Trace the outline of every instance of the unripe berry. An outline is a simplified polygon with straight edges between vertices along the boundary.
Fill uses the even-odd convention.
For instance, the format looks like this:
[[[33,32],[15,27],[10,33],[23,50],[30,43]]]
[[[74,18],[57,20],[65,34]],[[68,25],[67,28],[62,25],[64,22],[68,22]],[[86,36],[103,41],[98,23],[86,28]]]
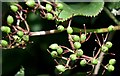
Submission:
[[[13,35],[14,40],[17,42],[21,42],[21,38],[19,37],[17,36],[19,35]]]
[[[105,53],[106,52],[108,51],[108,46],[107,48],[104,44],[103,46],[102,44],[101,51]]]
[[[29,35],[23,35],[23,40],[27,42],[29,41]]]
[[[80,37],[77,35],[73,35],[72,38],[75,42],[80,40]]]
[[[53,20],[53,15],[51,13],[47,13],[46,18],[49,20]]]
[[[87,63],[88,62],[84,59],[80,61],[80,65],[83,66],[85,66]]]
[[[52,44],[48,47],[54,50],[58,49],[59,45],[58,47],[58,44],[54,43],[55,44]]]
[[[57,53],[60,54],[64,53],[63,52],[63,49],[60,47],[57,48]]]
[[[52,10],[52,6],[50,4],[46,4],[46,7],[45,7],[48,12],[51,12]]]
[[[116,62],[116,60],[114,59],[110,59],[109,62],[110,65],[114,65]]]
[[[108,65],[107,69],[109,72],[114,71],[115,67],[112,65]]]
[[[82,49],[78,49],[76,52],[77,57],[78,56],[82,56],[83,54],[83,50]]]
[[[60,24],[57,28],[57,30],[62,31],[64,31],[64,27],[61,25]]]
[[[5,40],[1,40],[1,45],[4,47],[8,46],[8,42]]]
[[[86,39],[86,35],[85,34],[81,34],[80,39],[81,41],[85,41]]]
[[[98,63],[98,60],[94,58],[91,60],[91,62],[94,66],[95,65]]]
[[[68,34],[72,34],[73,33],[73,29],[69,26],[68,28],[67,26],[67,32]]]
[[[11,25],[14,21],[13,17],[9,15],[7,18],[7,21],[8,25]]]
[[[63,8],[63,4],[59,3],[57,5],[57,9],[60,10],[64,9]]]
[[[111,24],[108,28],[108,31],[113,31],[114,30],[114,26],[112,25]]]
[[[10,33],[11,31],[11,29],[7,26],[2,26],[1,29],[2,32]]]
[[[58,55],[56,51],[52,51],[51,54],[51,56],[54,58],[58,56],[56,55]]]
[[[22,37],[24,35],[23,31],[19,31],[17,32],[18,36]]]
[[[15,5],[11,5],[10,7],[13,12],[17,12],[18,11],[18,7]]]
[[[65,72],[66,69],[65,66],[61,65],[58,65],[57,64],[56,69],[61,72]]]
[[[112,46],[112,43],[108,41],[109,42],[106,42],[105,46],[109,48],[113,47]]]
[[[78,59],[77,58],[76,54],[71,54],[70,57],[70,59],[74,61],[74,60]]]
[[[35,5],[35,1],[33,0],[27,0],[26,5],[30,7],[34,7]]]
[[[80,42],[75,42],[74,45],[75,49],[79,49],[81,46]]]

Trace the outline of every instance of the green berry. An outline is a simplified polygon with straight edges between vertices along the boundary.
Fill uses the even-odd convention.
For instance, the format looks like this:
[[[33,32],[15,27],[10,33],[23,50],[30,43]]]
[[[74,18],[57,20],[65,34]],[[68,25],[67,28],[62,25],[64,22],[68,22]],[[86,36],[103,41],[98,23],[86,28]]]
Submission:
[[[61,65],[58,65],[57,64],[56,69],[61,72],[65,72],[66,69],[65,66]]]
[[[103,51],[104,53],[108,51],[108,47],[107,47],[103,45],[102,45],[101,49],[102,53]]]
[[[53,20],[53,15],[51,13],[47,13],[46,18],[49,20]]]
[[[51,56],[54,58],[58,56],[56,55],[58,55],[56,51],[52,51],[51,54]]]
[[[112,65],[108,65],[107,69],[109,72],[114,71],[115,67]]]
[[[10,33],[11,31],[10,27],[6,26],[2,26],[1,29],[2,32]]]
[[[83,50],[82,49],[78,49],[76,52],[77,57],[78,56],[82,56],[83,54]]]
[[[114,30],[114,26],[112,25],[111,24],[108,28],[108,31],[113,31]]]
[[[48,47],[54,50],[58,49],[59,45],[58,47],[58,44],[54,43],[55,44],[52,44]]]
[[[81,34],[80,39],[81,41],[85,41],[86,39],[86,35],[85,34]]]
[[[13,12],[17,12],[18,11],[18,7],[15,5],[11,5],[10,7]]]
[[[73,35],[72,38],[75,42],[80,40],[80,37],[77,35]]]
[[[23,40],[27,42],[29,41],[29,35],[23,35]]]
[[[94,58],[91,60],[91,62],[94,66],[95,65],[98,63],[98,60]]]
[[[81,46],[80,42],[75,42],[74,45],[75,49],[79,49]]]
[[[74,61],[74,60],[78,59],[77,58],[76,54],[71,54],[70,57],[70,59]]]
[[[109,62],[110,65],[114,65],[116,62],[116,60],[114,59],[110,59]]]
[[[80,61],[80,65],[83,66],[85,66],[87,63],[88,62],[84,59]]]
[[[4,47],[8,46],[8,42],[5,40],[1,40],[1,45]]]
[[[52,10],[52,6],[50,4],[46,4],[46,7],[45,7],[48,12],[51,12]]]
[[[57,48],[57,50],[58,54],[62,54],[63,53],[63,49],[61,47]]]
[[[105,46],[109,48],[113,47],[112,46],[112,43],[108,41],[109,42],[106,42]]]
[[[14,40],[17,42],[21,42],[21,38],[19,37],[17,36],[19,35],[13,35]]]
[[[68,34],[72,34],[73,32],[73,31],[72,27],[67,27],[67,32]]]
[[[64,9],[63,8],[63,4],[59,3],[57,5],[57,9],[60,10]]]
[[[56,28],[60,31],[64,31],[64,27],[61,25],[60,25]]]
[[[34,7],[35,5],[35,1],[33,0],[27,0],[26,5],[30,7]]]
[[[18,36],[22,37],[24,35],[23,31],[19,31],[17,32]]]
[[[14,21],[13,17],[10,15],[7,17],[7,21],[8,25],[11,25]]]

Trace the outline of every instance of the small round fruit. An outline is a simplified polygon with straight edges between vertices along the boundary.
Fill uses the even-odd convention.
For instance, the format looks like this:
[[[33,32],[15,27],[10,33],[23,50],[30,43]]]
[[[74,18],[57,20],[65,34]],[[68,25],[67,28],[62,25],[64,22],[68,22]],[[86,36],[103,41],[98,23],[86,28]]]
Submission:
[[[77,58],[76,54],[71,54],[70,57],[70,59],[74,61],[74,60],[78,59]]]
[[[23,40],[27,42],[29,41],[29,35],[23,35]]]
[[[30,7],[34,7],[35,5],[35,1],[33,0],[27,0],[26,5]]]
[[[53,15],[51,13],[47,13],[46,18],[49,20],[53,20]]]
[[[80,65],[83,66],[85,66],[87,63],[88,62],[84,59],[80,61]]]
[[[108,51],[108,47],[107,47],[103,45],[102,45],[101,49],[102,53],[103,51],[104,53]]]
[[[108,65],[107,70],[110,72],[114,71],[115,67],[112,65]]]
[[[17,12],[18,11],[18,7],[15,5],[11,5],[10,7],[13,12]]]
[[[70,27],[67,27],[67,32],[68,34],[72,34],[73,32],[73,31],[72,27],[68,26]]]
[[[81,34],[80,39],[81,41],[85,41],[86,39],[86,35],[85,34]]]
[[[75,42],[80,40],[80,37],[77,35],[73,35],[72,38]]]
[[[75,42],[74,45],[75,49],[79,49],[81,46],[80,42]]]
[[[19,35],[13,35],[14,40],[17,42],[21,42],[21,38],[19,37],[17,36]]]
[[[64,9],[63,8],[63,4],[59,3],[57,5],[57,9],[60,10]]]
[[[8,46],[8,42],[5,40],[1,40],[1,45],[4,47]]]
[[[59,48],[58,44],[54,43],[55,44],[52,44],[48,47],[54,50],[58,49]]]
[[[50,4],[46,4],[46,7],[45,7],[48,12],[51,12],[52,10],[52,6]]]
[[[94,58],[91,60],[91,62],[94,66],[95,65],[98,63],[98,60]]]
[[[60,25],[56,28],[60,31],[64,31],[64,27],[61,25]]]
[[[109,42],[106,42],[105,46],[109,48],[113,47],[112,46],[112,43],[108,41]]]
[[[6,26],[2,26],[1,29],[2,32],[10,33],[11,31],[10,27]]]
[[[19,31],[17,32],[18,36],[22,37],[24,35],[23,31]]]
[[[113,31],[114,30],[114,26],[112,25],[111,24],[108,28],[108,31]]]
[[[58,49],[57,47],[57,52],[58,54],[62,54],[63,52],[63,50],[60,46]]]
[[[82,49],[78,49],[76,52],[77,57],[78,56],[82,56],[83,54],[83,50]]]
[[[116,60],[114,59],[110,59],[109,62],[110,65],[114,65],[116,62]]]
[[[61,72],[65,72],[66,69],[65,66],[61,65],[58,65],[57,64],[56,69]]]
[[[14,21],[13,17],[10,15],[8,15],[7,20],[8,25],[11,25]]]
[[[58,55],[56,51],[52,51],[51,54],[51,56],[54,58],[58,56],[56,55]]]

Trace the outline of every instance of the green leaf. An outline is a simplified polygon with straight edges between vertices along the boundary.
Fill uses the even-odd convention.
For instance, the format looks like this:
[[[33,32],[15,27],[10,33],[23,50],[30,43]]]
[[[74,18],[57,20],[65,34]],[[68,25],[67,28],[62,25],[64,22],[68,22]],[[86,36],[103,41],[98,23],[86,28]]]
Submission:
[[[112,10],[113,9],[119,9],[120,8],[120,0],[118,0],[119,2],[112,2],[108,4],[108,8]]]

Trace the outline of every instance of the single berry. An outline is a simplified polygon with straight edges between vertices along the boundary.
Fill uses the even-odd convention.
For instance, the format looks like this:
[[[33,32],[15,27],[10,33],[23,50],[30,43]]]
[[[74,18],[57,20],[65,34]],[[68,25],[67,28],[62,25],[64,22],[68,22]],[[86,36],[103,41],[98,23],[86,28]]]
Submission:
[[[29,41],[29,35],[23,35],[23,40],[27,42]]]
[[[23,31],[19,31],[17,32],[18,36],[22,37],[24,35]]]
[[[11,25],[14,21],[13,17],[10,15],[7,17],[7,21],[8,25]]]
[[[57,64],[56,69],[61,72],[65,72],[66,69],[65,66],[61,65],[58,65]]]
[[[71,54],[70,57],[70,59],[74,61],[75,60],[77,59],[76,54]]]
[[[73,35],[72,38],[75,42],[80,40],[80,37],[77,35]]]
[[[63,4],[59,3],[57,5],[57,9],[60,10],[64,9],[63,8]]]
[[[18,11],[18,7],[15,5],[11,5],[10,7],[13,12],[17,12]]]
[[[114,71],[115,67],[112,65],[108,65],[107,69],[109,72]]]
[[[114,26],[112,25],[111,24],[108,28],[108,31],[113,31],[114,30]]]
[[[86,39],[86,35],[85,34],[81,34],[80,39],[80,41],[85,41]]]
[[[116,60],[114,59],[110,59],[109,62],[110,65],[114,65],[116,62]]]
[[[102,53],[103,51],[104,53],[108,51],[108,47],[107,47],[103,45],[102,45],[101,49]]]
[[[77,57],[78,56],[82,56],[83,54],[83,50],[82,49],[78,49],[76,52]]]
[[[108,41],[109,42],[106,42],[105,46],[109,48],[113,47],[112,46],[112,43]]]
[[[33,0],[27,0],[26,5],[30,7],[34,7],[35,5],[35,1]]]
[[[94,66],[95,65],[98,63],[98,60],[94,58],[91,60],[91,62]]]
[[[87,63],[88,62],[84,59],[80,61],[80,65],[83,66],[85,66]]]
[[[57,53],[60,54],[64,53],[63,52],[63,49],[60,47],[57,48]]]
[[[51,56],[54,58],[58,56],[56,55],[58,55],[56,51],[52,51],[51,54]]]
[[[1,40],[1,45],[4,47],[8,46],[8,42],[5,40]]]
[[[13,35],[14,40],[17,42],[21,42],[21,38],[19,37],[17,36],[19,35]]]
[[[72,34],[73,32],[73,31],[72,27],[67,27],[67,32],[68,34]]]
[[[1,29],[2,32],[10,33],[11,31],[10,27],[6,26],[2,26]]]
[[[45,7],[48,12],[51,12],[52,10],[52,6],[50,4],[46,4],[46,7]]]
[[[55,44],[52,44],[48,47],[54,50],[58,49],[59,45],[58,47],[58,44],[54,43]]]
[[[64,31],[64,27],[61,25],[60,24],[57,28],[57,30],[62,31]]]
[[[75,48],[78,49],[82,46],[81,45],[80,42],[75,42],[74,45]]]
[[[49,20],[53,20],[53,15],[51,13],[47,13],[46,18]]]

